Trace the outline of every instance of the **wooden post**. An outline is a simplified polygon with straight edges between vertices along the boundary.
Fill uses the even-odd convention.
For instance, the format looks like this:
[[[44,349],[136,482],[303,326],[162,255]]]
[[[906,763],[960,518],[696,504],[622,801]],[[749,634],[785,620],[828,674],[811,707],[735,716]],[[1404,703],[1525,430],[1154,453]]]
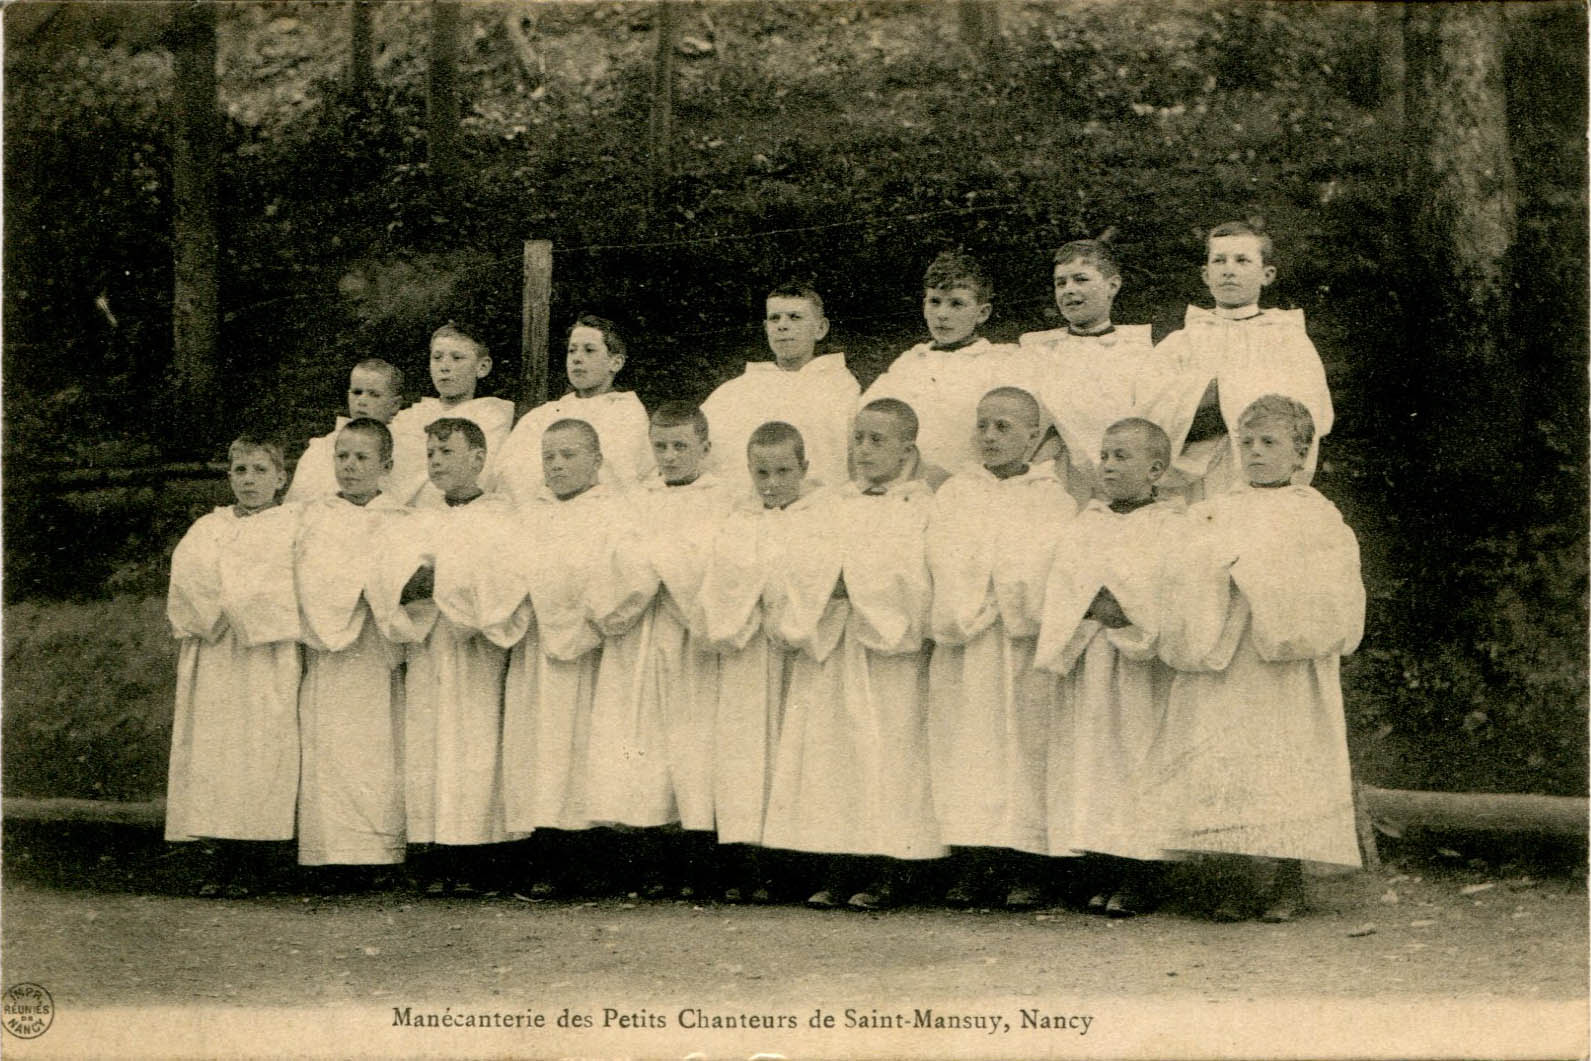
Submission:
[[[661,205],[663,188],[672,174],[671,148],[673,68],[673,59],[676,30],[676,0],[658,0],[656,14],[657,43],[652,90],[652,103],[649,129],[651,210],[655,214]]]
[[[431,5],[430,56],[427,90],[427,139],[428,157],[432,175],[446,181],[456,172],[460,111],[457,82],[457,58],[460,12],[458,0],[433,0]]]
[[[369,95],[373,85],[373,61],[372,12],[369,0],[353,0],[350,15],[351,43],[349,73],[349,87],[352,92],[361,97]]]
[[[519,411],[520,415],[549,399],[549,344],[552,265],[552,242],[547,240],[527,240],[524,244],[524,262],[522,308],[522,393]]]
[[[192,443],[208,446],[216,419],[213,401],[219,328],[218,298],[219,239],[217,221],[218,146],[216,6],[208,3],[184,3],[176,8],[173,38],[175,134],[172,161],[174,248],[173,305],[174,375],[178,404]]]

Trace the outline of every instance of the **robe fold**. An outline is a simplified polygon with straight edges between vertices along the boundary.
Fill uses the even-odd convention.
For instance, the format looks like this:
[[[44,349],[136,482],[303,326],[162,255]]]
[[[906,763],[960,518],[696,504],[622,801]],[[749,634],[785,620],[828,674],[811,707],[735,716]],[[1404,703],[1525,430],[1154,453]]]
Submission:
[[[746,460],[746,445],[751,434],[766,421],[787,421],[801,432],[809,465],[808,476],[819,483],[837,485],[846,481],[849,435],[860,389],[841,352],[817,356],[797,371],[784,371],[773,361],[746,362],[744,374],[719,386],[700,407],[709,421],[715,469],[725,481],[751,486]]]
[[[785,562],[778,593],[789,601],[777,637],[800,651],[792,667],[764,830],[765,845],[815,852],[883,855],[914,860],[943,855],[929,787],[924,638],[930,603],[930,578],[924,555],[924,536],[932,495],[925,483],[897,483],[883,496],[864,495],[853,482],[834,490],[825,510],[828,526]],[[837,642],[827,653],[824,629],[845,613]],[[826,581],[827,607],[813,608],[816,587]]]
[[[1057,537],[1077,508],[1048,462],[1003,481],[974,464],[946,481],[935,495],[925,542],[933,582],[931,630],[935,643],[928,674],[928,730],[933,800],[943,842],[950,845],[1009,848],[1047,854],[1045,784],[1049,726],[1057,709],[1055,676],[1033,669],[1040,604]]]
[[[1365,600],[1356,539],[1333,505],[1312,488],[1297,485],[1273,489],[1239,488],[1190,510],[1190,538],[1174,556],[1161,652],[1176,669],[1162,737],[1149,767],[1150,796],[1163,826],[1163,843],[1168,849],[1291,858],[1356,868],[1360,863],[1339,671],[1340,657],[1355,650],[1362,635]]]
[[[293,838],[299,771],[298,698],[301,632],[293,574],[293,548],[298,522],[297,506],[278,507],[242,517],[226,505],[198,519],[173,552],[167,612],[174,636],[180,640],[165,830],[168,841],[205,837],[241,840],[283,840]]]
[[[301,770],[298,824],[300,864],[387,864],[402,862],[406,840],[403,791],[403,650],[379,632],[396,621],[389,603],[374,588],[380,544],[396,532],[393,525],[411,514],[384,492],[361,508],[337,496],[305,504],[295,551],[295,577],[305,637],[305,670],[299,698]]]
[[[1035,665],[1059,675],[1059,709],[1053,717],[1047,771],[1049,851],[1054,856],[1090,852],[1142,859],[1161,857],[1160,832],[1141,790],[1145,769],[1162,724],[1172,671],[1155,656],[1164,604],[1164,559],[1186,524],[1185,509],[1177,502],[1159,502],[1120,515],[1098,500],[1090,502],[1059,536],[1044,594]],[[1112,630],[1086,615],[1101,588],[1110,591],[1130,623]]]

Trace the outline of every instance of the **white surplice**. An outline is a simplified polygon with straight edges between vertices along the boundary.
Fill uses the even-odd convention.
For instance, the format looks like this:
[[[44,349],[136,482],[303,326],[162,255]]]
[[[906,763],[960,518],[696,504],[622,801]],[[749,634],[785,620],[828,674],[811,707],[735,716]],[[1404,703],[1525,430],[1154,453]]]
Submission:
[[[384,492],[361,508],[337,496],[304,504],[295,552],[295,579],[305,638],[305,671],[299,699],[301,758],[299,814],[299,862],[304,865],[401,863],[406,844],[402,779],[403,721],[402,648],[383,637],[371,608],[380,604],[369,592],[375,578],[380,543],[392,533],[390,524],[411,514]]]
[[[700,407],[709,421],[714,466],[724,480],[750,487],[746,449],[747,441],[756,428],[769,421],[784,421],[800,430],[809,464],[808,476],[823,484],[836,485],[846,480],[848,443],[860,387],[846,365],[843,352],[817,356],[797,371],[784,371],[773,361],[746,362],[744,374],[719,386]]]
[[[1162,724],[1172,671],[1155,656],[1163,603],[1163,562],[1187,520],[1180,502],[1155,502],[1126,513],[1116,513],[1103,501],[1091,501],[1059,536],[1044,597],[1035,666],[1059,675],[1059,711],[1054,715],[1048,761],[1048,828],[1051,855],[1091,852],[1143,859],[1160,857],[1158,823],[1153,821],[1140,789],[1144,770]],[[1130,623],[1113,630],[1085,616],[1101,588],[1110,591]]]
[[[881,496],[866,495],[852,482],[834,490],[824,506],[825,523],[801,549],[786,558],[776,593],[784,599],[775,636],[799,652],[791,675],[764,830],[765,845],[807,851],[927,859],[943,855],[929,787],[926,711],[926,656],[923,645],[930,604],[930,578],[924,554],[924,534],[933,495],[924,482],[910,481],[894,484]]]
[[[524,505],[543,494],[542,437],[548,426],[562,418],[587,421],[597,433],[603,458],[600,474],[601,482],[627,490],[653,469],[648,436],[648,415],[635,393],[627,391],[612,391],[587,399],[572,393],[529,410],[514,427],[490,475],[482,477],[482,483],[490,490],[506,492],[515,505]]]
[[[1048,461],[1003,481],[976,464],[948,479],[936,493],[927,534],[927,558],[933,578],[931,630],[935,643],[929,669],[928,731],[933,798],[943,843],[956,846],[1001,847],[1046,854],[1045,776],[1050,722],[1057,709],[1055,676],[1032,670],[1040,606],[1057,536],[1077,510]]]
[[[244,840],[292,839],[299,777],[298,690],[300,675],[300,623],[293,577],[293,548],[298,522],[297,506],[280,506],[244,517],[226,505],[198,519],[178,544],[172,558],[167,613],[175,637],[180,640],[165,827],[167,840],[205,837]]]
[[[1356,539],[1332,504],[1311,487],[1295,485],[1272,489],[1239,488],[1190,510],[1190,538],[1176,555],[1160,652],[1176,668],[1163,735],[1148,770],[1151,797],[1160,817],[1165,847],[1180,850],[1291,858],[1351,867],[1360,865],[1339,669],[1340,657],[1355,650],[1363,633],[1365,599]]]

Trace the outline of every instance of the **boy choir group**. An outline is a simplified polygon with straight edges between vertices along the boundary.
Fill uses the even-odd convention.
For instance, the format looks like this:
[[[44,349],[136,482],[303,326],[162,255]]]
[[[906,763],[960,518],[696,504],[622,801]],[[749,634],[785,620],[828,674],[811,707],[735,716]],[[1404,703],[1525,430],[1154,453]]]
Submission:
[[[346,420],[309,446],[288,489],[281,448],[248,436],[230,446],[233,503],[199,519],[173,555],[169,615],[181,648],[166,837],[215,844],[204,894],[246,895],[254,841],[298,839],[298,861],[341,889],[405,859],[428,894],[469,893],[495,862],[530,899],[579,892],[606,860],[625,891],[749,901],[805,895],[810,905],[881,909],[922,888],[924,862],[943,859],[946,902],[1028,908],[1048,900],[1058,880],[1090,911],[1124,917],[1152,908],[1170,863],[1201,856],[1230,871],[1209,912],[1222,919],[1289,920],[1305,907],[1304,862],[1359,865],[1338,661],[1359,642],[1364,606],[1356,540],[1332,504],[1307,485],[1333,414],[1322,367],[1298,314],[1257,305],[1275,273],[1269,236],[1241,222],[1211,231],[1203,273],[1216,307],[1189,307],[1185,329],[1152,346],[1146,326],[1114,326],[1109,316],[1121,276],[1106,242],[1070,242],[1054,256],[1055,297],[1067,325],[1002,347],[977,335],[993,303],[988,274],[962,253],[941,254],[926,273],[923,308],[931,339],[905,352],[863,395],[840,353],[816,354],[829,328],[818,293],[801,284],[776,287],[765,303],[770,361],[751,362],[700,407],[669,401],[648,415],[633,393],[613,390],[626,348],[607,320],[581,316],[568,335],[568,394],[513,421],[511,403],[474,394],[492,362],[476,339],[450,324],[431,337],[432,397],[399,411],[400,372],[377,359],[353,367]]]

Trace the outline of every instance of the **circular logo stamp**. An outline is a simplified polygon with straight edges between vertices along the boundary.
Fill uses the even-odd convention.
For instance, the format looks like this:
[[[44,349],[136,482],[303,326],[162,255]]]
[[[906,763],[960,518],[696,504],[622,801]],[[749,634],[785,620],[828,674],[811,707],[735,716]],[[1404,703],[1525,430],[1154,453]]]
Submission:
[[[52,1025],[54,1014],[54,1005],[52,997],[44,987],[30,982],[20,982],[6,989],[0,999],[0,1024],[10,1033],[18,1038],[29,1039],[41,1036]]]

